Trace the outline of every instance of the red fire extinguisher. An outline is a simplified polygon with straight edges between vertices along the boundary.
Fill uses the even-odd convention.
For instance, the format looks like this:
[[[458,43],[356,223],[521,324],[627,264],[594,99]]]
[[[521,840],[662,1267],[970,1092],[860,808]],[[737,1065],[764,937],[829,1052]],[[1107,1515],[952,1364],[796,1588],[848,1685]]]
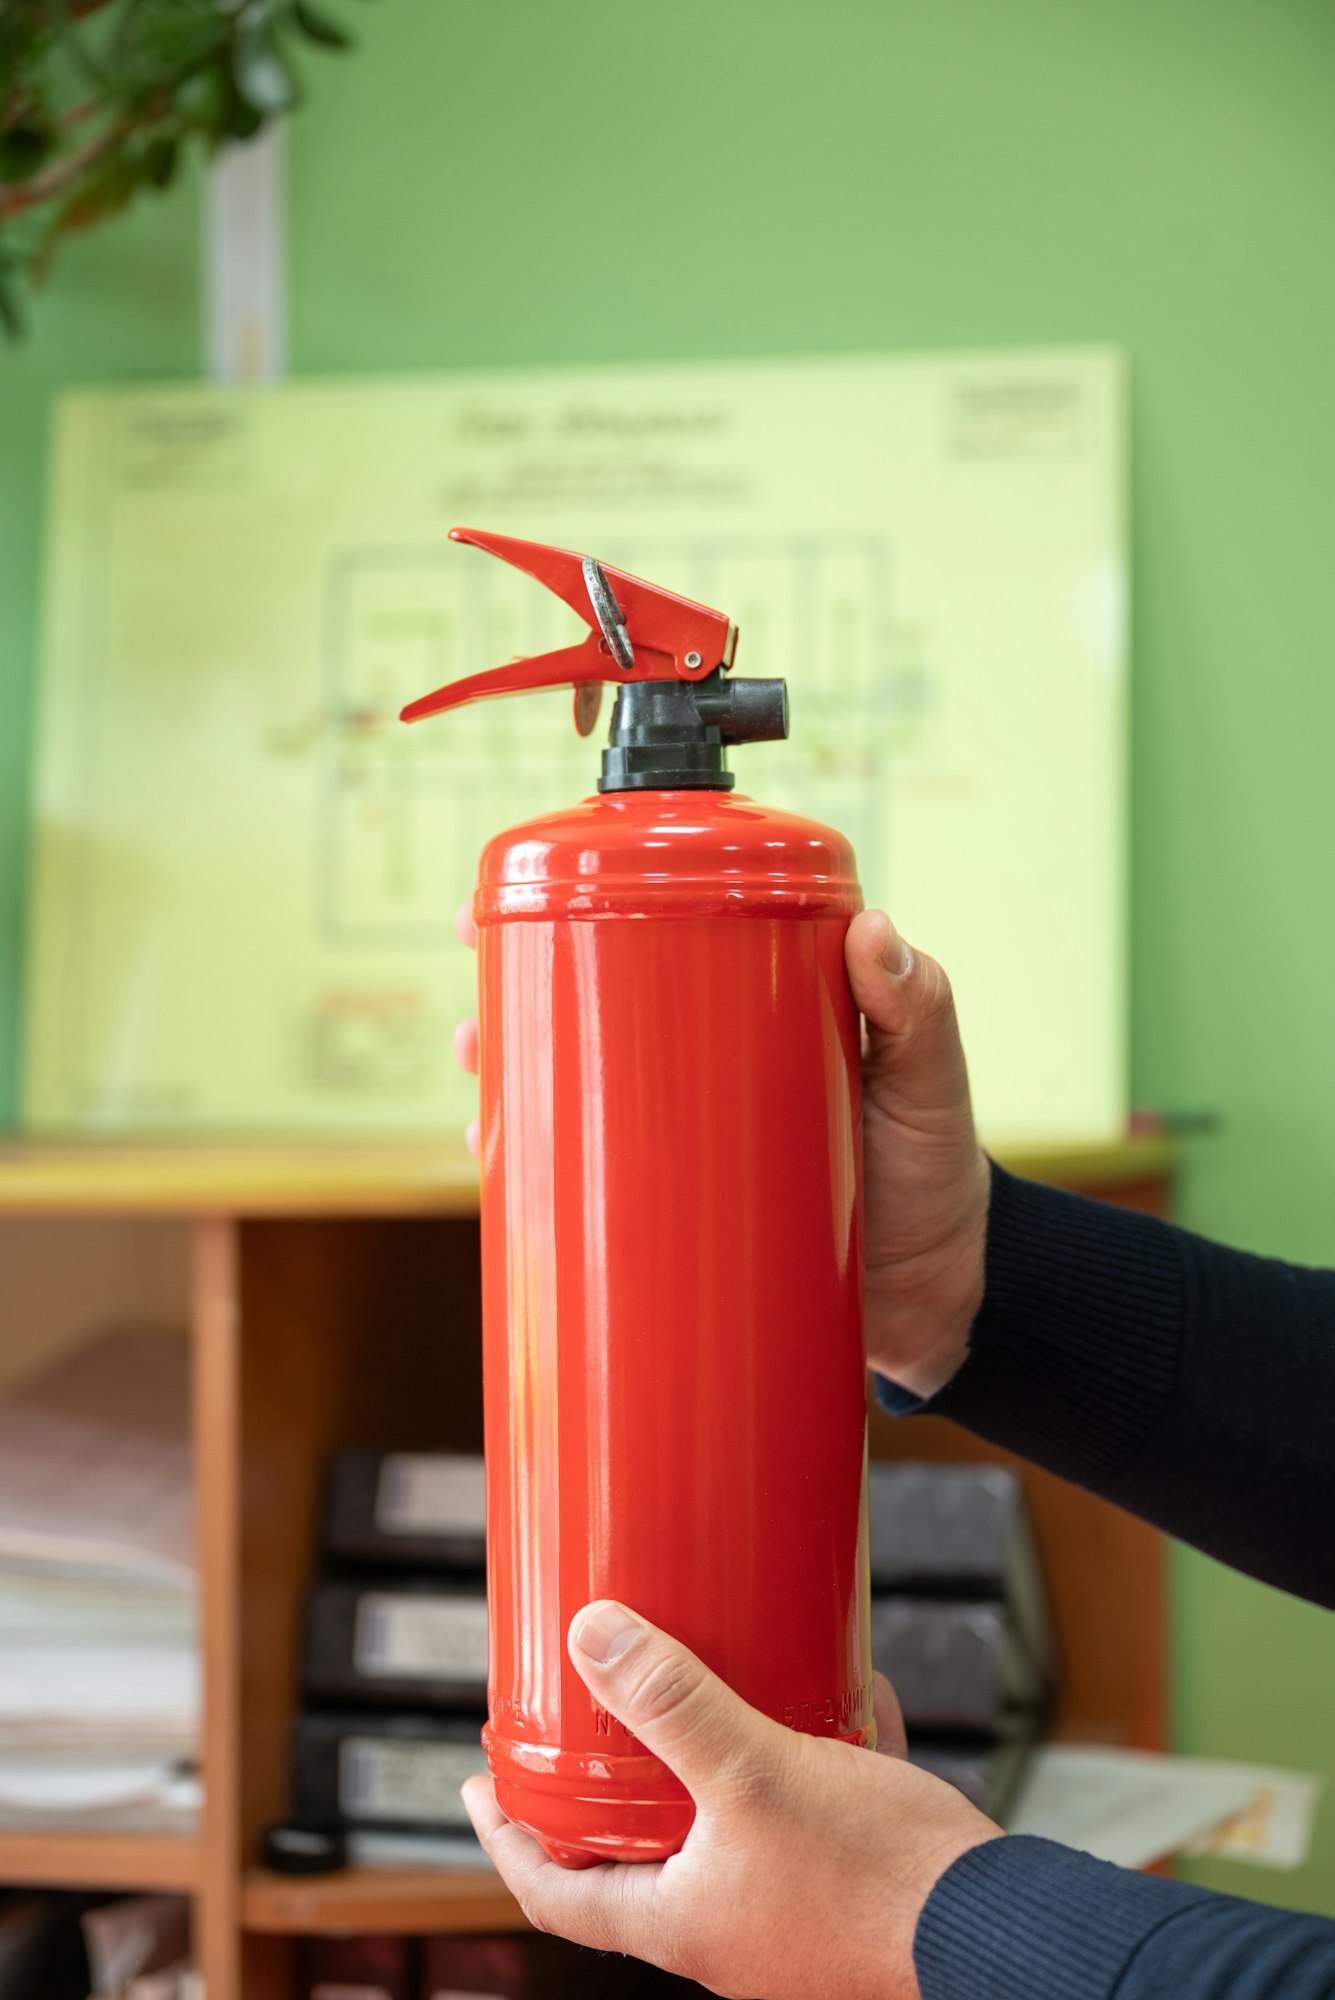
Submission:
[[[725,746],[788,735],[784,682],[730,678],[737,631],[724,615],[576,553],[462,528],[452,532],[545,583],[591,626],[584,642],[453,683],[403,710],[406,721],[488,697],[571,683],[580,732],[591,730],[605,683],[618,689],[597,795],[493,838],[482,857],[474,907],[479,944],[485,1434],[490,1638],[488,1754],[500,1806],[563,1864],[663,1858],[681,1847],[695,1810],[682,1785],[593,1699],[566,1655],[567,1624],[589,1599],[617,1597],[683,1641],[753,1706],[796,1729],[865,1746],[873,1741],[867,1595],[859,1027],[843,964],[844,933],[861,900],[850,846],[837,832],[734,795]]]

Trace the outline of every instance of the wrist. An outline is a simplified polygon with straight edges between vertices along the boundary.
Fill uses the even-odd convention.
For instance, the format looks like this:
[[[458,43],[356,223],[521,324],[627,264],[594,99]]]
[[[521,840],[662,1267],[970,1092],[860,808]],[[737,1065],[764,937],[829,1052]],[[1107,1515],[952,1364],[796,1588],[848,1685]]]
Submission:
[[[917,1944],[925,1912],[934,1899],[938,1900],[949,1875],[965,1857],[982,1847],[1007,1838],[1004,1830],[961,1800],[964,1809],[944,1815],[938,1827],[921,1829],[906,1887],[909,1907],[902,1948],[894,1954],[901,1971],[902,1984],[890,1989],[895,2000],[924,2000],[919,1980]]]

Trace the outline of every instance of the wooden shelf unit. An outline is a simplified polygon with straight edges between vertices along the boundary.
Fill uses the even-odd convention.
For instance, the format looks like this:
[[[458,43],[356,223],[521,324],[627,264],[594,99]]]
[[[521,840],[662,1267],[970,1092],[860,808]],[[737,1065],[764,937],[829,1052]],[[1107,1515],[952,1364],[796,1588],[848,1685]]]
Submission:
[[[0,1145],[0,1218],[178,1218],[191,1240],[190,1321],[203,1643],[205,1806],[196,1840],[94,1833],[0,1835],[0,1882],[188,1891],[195,1897],[197,1950],[210,2000],[287,2000],[294,1937],[310,1932],[493,1930],[523,1925],[515,1902],[491,1872],[352,1870],[322,1878],[283,1878],[255,1866],[261,1829],[287,1812],[288,1732],[297,1697],[301,1611],[313,1566],[322,1468],[338,1446],[480,1450],[481,1407],[476,1169],[461,1148],[425,1144],[232,1141]],[[1164,1742],[1165,1648],[1161,1539],[1151,1530],[1048,1476],[1022,1467],[1048,1576],[1063,1667],[1062,1734],[1155,1747]],[[1114,1145],[1001,1151],[1005,1165],[1030,1176],[1163,1213],[1173,1167],[1171,1142],[1146,1137]],[[1003,1457],[939,1421],[897,1425],[873,1412],[873,1453],[938,1458]]]
[[[198,1840],[188,1836],[82,1831],[26,1831],[0,1830],[0,1886],[28,1885],[151,1892],[195,1892],[202,1881],[202,1850]]]
[[[348,1869],[322,1877],[294,1878],[255,1867],[243,1879],[241,1913],[245,1931],[256,1934],[319,1935],[356,1932],[401,1934],[487,1931],[522,1928],[525,1922],[514,1899],[491,1871]]]

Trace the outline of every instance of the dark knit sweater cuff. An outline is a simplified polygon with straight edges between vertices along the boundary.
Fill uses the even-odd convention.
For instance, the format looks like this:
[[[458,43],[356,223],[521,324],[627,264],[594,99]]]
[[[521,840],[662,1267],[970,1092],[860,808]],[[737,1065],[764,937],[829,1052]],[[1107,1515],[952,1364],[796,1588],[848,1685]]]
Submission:
[[[1209,1897],[1208,1892],[1171,1881],[1130,1873],[1054,1842],[1027,1836],[1008,1836],[972,1849],[955,1861],[933,1888],[918,1921],[913,1959],[923,2000],[1110,2000],[1135,1954],[1151,1934]]]
[[[881,1399],[894,1414],[929,1408],[1076,1481],[1108,1483],[1128,1466],[1171,1399],[1176,1380],[1183,1315],[1184,1281],[1179,1232],[1146,1215],[1015,1178],[993,1164],[984,1299],[962,1368],[927,1406],[886,1384]]]

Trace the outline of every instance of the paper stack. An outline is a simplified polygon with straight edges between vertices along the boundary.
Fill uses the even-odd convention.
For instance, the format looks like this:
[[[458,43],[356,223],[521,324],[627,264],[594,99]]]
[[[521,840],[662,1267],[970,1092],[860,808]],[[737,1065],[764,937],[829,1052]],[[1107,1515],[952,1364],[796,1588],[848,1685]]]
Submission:
[[[198,1672],[187,1348],[183,1342],[161,1333],[130,1331],[104,1334],[0,1396],[0,1826],[109,1825],[140,1831],[184,1831],[197,1811]]]
[[[1280,1869],[1298,1868],[1307,1857],[1322,1780],[1310,1774],[1217,1760],[1099,1746],[1051,1744],[1038,1751],[1019,1799],[1007,1822],[1008,1831],[1052,1838],[1128,1868],[1143,1868],[1180,1854],[1210,1854]]]
[[[190,1939],[190,1904],[184,1897],[143,1896],[122,1898],[85,1912],[81,1921],[91,1986],[88,2000],[203,2000],[202,1981],[188,1963]]]

